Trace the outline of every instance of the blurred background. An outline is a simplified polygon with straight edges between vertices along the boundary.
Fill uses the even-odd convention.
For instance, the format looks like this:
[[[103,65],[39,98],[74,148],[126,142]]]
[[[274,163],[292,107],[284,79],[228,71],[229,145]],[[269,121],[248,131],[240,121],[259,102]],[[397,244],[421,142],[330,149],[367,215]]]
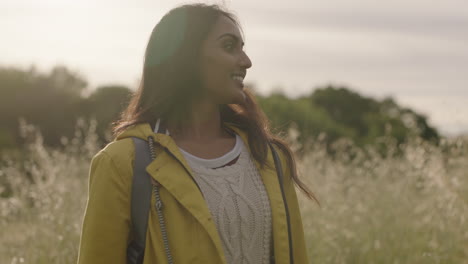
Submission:
[[[239,0],[235,1],[203,1],[223,5],[238,16],[245,34],[245,50],[254,65],[247,70],[246,85],[254,91],[261,106],[276,129],[285,132],[298,158],[300,174],[322,202],[321,209],[299,196],[313,263],[468,263],[468,33],[468,2],[461,0],[434,1],[424,0],[378,2],[367,0],[292,1]],[[112,139],[109,126],[126,104],[130,95],[138,86],[142,68],[144,51],[152,29],[165,13],[177,5],[192,1],[138,1],[2,0],[0,6],[0,207],[1,216],[0,263],[75,263],[82,216],[86,200],[88,166],[93,155]],[[43,237],[36,241],[30,238]]]

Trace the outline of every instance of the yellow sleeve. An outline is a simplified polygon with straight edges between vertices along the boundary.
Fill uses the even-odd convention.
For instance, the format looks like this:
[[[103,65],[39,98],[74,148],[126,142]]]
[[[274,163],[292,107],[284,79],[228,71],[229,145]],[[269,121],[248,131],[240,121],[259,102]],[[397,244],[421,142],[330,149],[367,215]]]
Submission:
[[[295,264],[308,264],[310,263],[307,250],[307,245],[305,237],[301,214],[296,191],[293,180],[291,176],[290,168],[287,163],[287,159],[284,153],[279,149],[278,153],[280,157],[282,165],[284,180],[284,190],[287,202],[289,212],[291,229],[292,234],[293,252],[294,260]]]
[[[89,179],[88,198],[83,221],[78,258],[78,264],[126,264],[126,249],[128,241],[130,229],[130,196],[128,182],[121,176],[122,172],[118,170],[115,163],[107,153],[101,150],[92,158],[89,174]]]

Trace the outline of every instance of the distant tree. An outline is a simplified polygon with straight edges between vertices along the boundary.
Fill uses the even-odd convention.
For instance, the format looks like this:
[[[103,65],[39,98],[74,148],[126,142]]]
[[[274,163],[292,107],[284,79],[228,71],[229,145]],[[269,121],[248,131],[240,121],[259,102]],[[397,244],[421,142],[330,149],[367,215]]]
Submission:
[[[6,136],[11,140],[13,134],[14,142],[6,145],[14,145],[21,144],[21,139],[18,137],[19,117],[23,117],[26,121],[38,126],[42,133],[46,144],[53,145],[59,144],[61,136],[72,135],[76,118],[78,114],[77,107],[81,100],[80,94],[86,87],[87,82],[79,75],[68,70],[62,66],[58,66],[52,69],[49,74],[38,72],[34,66],[26,70],[15,68],[0,68],[0,116],[2,121],[0,125],[1,134],[11,136]]]
[[[356,132],[356,136],[361,137],[366,135],[368,127],[363,118],[365,113],[374,112],[378,112],[379,108],[379,103],[370,98],[366,98],[361,96],[357,93],[345,88],[334,88],[330,86],[322,89],[318,89],[313,92],[309,98],[310,98],[312,104],[320,107],[326,110],[333,120],[348,127],[352,127]]]
[[[47,79],[51,88],[64,92],[74,97],[80,97],[88,84],[86,80],[82,77],[81,77],[79,73],[70,71],[67,67],[60,65],[53,68]]]
[[[337,123],[342,124],[357,131],[354,140],[361,145],[373,143],[376,137],[387,135],[394,137],[400,143],[404,142],[409,136],[417,136],[436,142],[440,139],[436,129],[429,126],[424,116],[409,109],[398,106],[392,98],[386,98],[380,101],[362,96],[355,92],[343,87],[336,88],[332,86],[326,86],[328,87],[316,89],[309,97],[312,104],[321,107],[326,110]]]
[[[319,88],[309,95],[293,99],[287,97],[280,89],[276,89],[268,96],[257,95],[257,99],[265,112],[270,119],[274,128],[284,133],[294,123],[300,134],[298,141],[303,144],[307,142],[310,137],[316,137],[323,131],[326,135],[326,142],[328,147],[339,138],[348,138],[352,140],[359,146],[370,144],[376,144],[378,137],[389,136],[395,139],[398,144],[404,142],[410,137],[417,136],[437,143],[439,136],[437,131],[428,125],[424,116],[409,109],[403,108],[396,104],[392,98],[386,98],[381,101],[363,96],[345,87],[338,87],[328,86],[323,88]]]
[[[99,87],[85,100],[83,112],[88,116],[94,118],[98,121],[97,132],[100,138],[105,141],[110,140],[110,124],[117,119],[121,112],[128,103],[128,101],[132,92],[129,88],[121,85],[111,85]]]
[[[281,131],[286,132],[289,127],[292,123],[295,123],[300,133],[298,140],[302,143],[304,143],[312,136],[318,136],[321,132],[325,132],[331,140],[333,140],[343,136],[352,137],[354,136],[354,131],[338,123],[330,117],[330,115],[324,110],[312,104],[308,100],[302,99],[290,99],[281,92],[276,90],[275,92],[265,97],[257,96],[260,105],[271,121],[274,129]]]

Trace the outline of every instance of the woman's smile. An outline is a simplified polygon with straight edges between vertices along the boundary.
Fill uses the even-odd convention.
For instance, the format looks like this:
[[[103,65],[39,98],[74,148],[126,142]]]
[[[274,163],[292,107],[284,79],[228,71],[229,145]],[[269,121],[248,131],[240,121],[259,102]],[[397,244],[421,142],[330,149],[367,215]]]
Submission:
[[[237,85],[242,88],[244,87],[244,85],[243,81],[244,77],[242,75],[238,74],[233,74],[232,73],[231,78],[236,84]]]

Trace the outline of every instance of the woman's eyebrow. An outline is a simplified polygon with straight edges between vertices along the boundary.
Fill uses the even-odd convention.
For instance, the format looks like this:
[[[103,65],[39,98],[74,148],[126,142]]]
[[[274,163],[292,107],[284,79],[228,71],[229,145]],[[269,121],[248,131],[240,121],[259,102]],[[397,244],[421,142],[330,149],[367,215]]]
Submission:
[[[221,35],[216,39],[219,39],[225,36],[229,36],[233,38],[236,42],[240,42],[239,41],[240,38],[237,36],[231,33],[225,33]],[[244,46],[245,43],[243,41],[241,45]]]

